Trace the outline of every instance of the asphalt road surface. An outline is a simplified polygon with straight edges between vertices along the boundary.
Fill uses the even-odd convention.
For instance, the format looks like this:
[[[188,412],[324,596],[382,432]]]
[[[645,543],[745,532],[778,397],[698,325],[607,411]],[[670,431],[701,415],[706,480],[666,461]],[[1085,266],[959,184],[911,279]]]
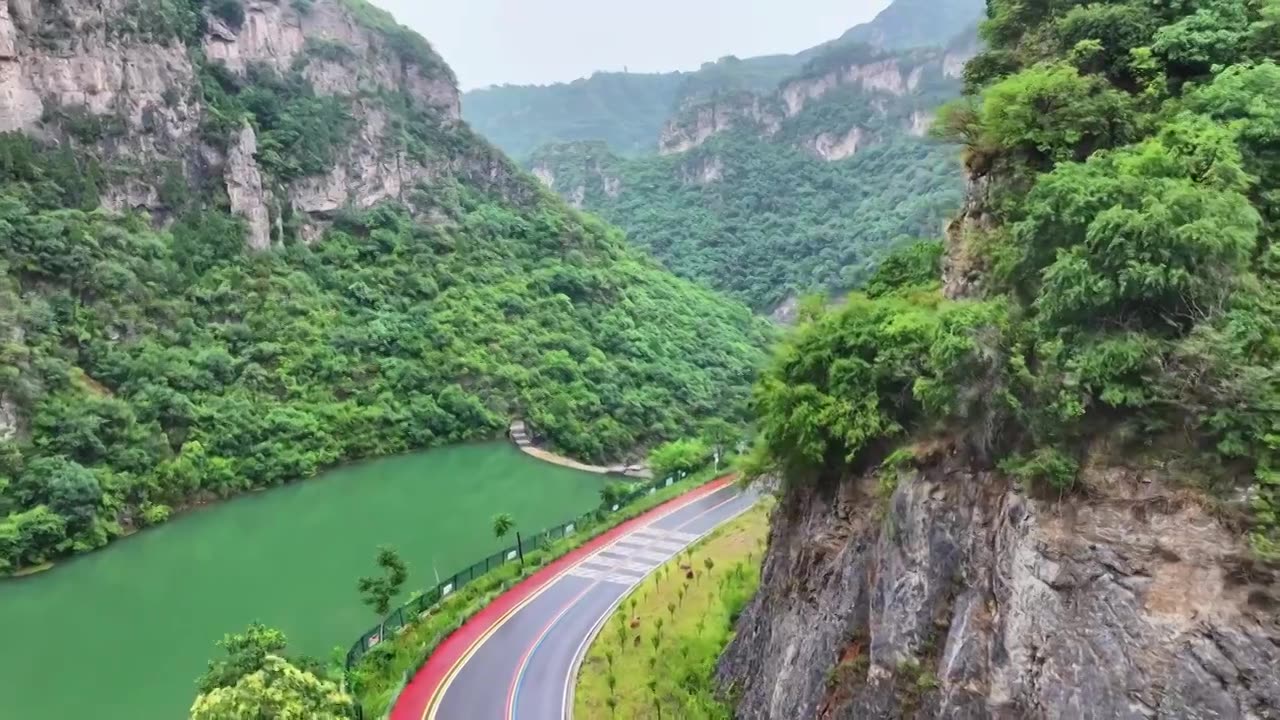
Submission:
[[[571,716],[576,670],[596,629],[606,620],[620,601],[648,574],[703,535],[749,508],[759,497],[730,484],[628,530],[558,575],[470,648],[433,698],[422,717],[434,720],[562,720]]]

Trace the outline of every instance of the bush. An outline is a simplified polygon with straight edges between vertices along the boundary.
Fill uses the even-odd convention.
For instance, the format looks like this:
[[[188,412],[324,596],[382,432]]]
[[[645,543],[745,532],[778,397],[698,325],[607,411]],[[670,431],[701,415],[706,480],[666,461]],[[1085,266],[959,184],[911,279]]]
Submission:
[[[712,452],[701,439],[685,439],[670,442],[655,448],[649,455],[649,465],[657,478],[673,477],[681,473],[690,474],[707,464]]]
[[[1056,448],[1040,448],[1027,455],[1015,455],[1005,460],[1001,465],[1001,469],[1019,479],[1030,488],[1040,485],[1065,493],[1074,487],[1079,470],[1078,462]]]
[[[208,7],[211,14],[222,20],[231,28],[237,31],[241,29],[246,19],[246,12],[242,0],[210,0]]]

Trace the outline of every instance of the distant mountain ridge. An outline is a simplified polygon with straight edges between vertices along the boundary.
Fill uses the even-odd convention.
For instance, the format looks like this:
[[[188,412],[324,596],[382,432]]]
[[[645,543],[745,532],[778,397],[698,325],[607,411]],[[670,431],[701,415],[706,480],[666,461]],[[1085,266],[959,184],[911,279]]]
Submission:
[[[503,85],[471,91],[462,95],[463,115],[472,127],[515,158],[525,161],[541,145],[582,140],[603,141],[616,154],[632,157],[657,152],[659,138],[668,119],[681,108],[713,96],[744,92],[767,93],[823,55],[857,45],[868,45],[884,50],[902,50],[917,47],[941,47],[974,26],[985,8],[983,0],[895,0],[869,22],[853,27],[836,39],[798,53],[746,58],[727,56],[691,72],[649,73],[600,72],[572,82],[538,86]]]

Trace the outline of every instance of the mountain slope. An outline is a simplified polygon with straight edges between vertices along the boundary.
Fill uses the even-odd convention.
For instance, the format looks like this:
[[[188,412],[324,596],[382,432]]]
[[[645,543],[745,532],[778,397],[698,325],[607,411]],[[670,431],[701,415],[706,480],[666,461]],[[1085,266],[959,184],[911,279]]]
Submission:
[[[836,43],[868,44],[888,49],[903,49],[943,45],[972,25],[986,10],[985,0],[952,0],[948,2],[933,0],[894,0],[871,21],[852,28],[839,38]]]
[[[573,82],[539,86],[501,86],[469,91],[462,99],[464,117],[482,134],[517,159],[525,160],[541,145],[581,141],[604,141],[613,152],[626,157],[650,154],[656,149],[659,132],[672,112],[716,94],[743,92],[769,94],[786,78],[800,71],[807,62],[828,49],[851,45],[866,45],[895,50],[927,46],[942,46],[975,24],[984,7],[981,0],[947,0],[925,3],[915,0],[895,0],[872,21],[851,29],[841,38],[795,54],[740,59],[732,56],[704,64],[698,71],[648,74],[600,73]]]
[[[660,156],[623,159],[612,155],[603,143],[555,145],[536,151],[530,162],[534,174],[572,203],[598,213],[624,228],[632,242],[646,248],[677,273],[734,294],[759,311],[770,312],[795,295],[811,290],[839,292],[860,285],[884,251],[900,240],[940,235],[945,217],[960,204],[962,184],[956,149],[924,138],[935,108],[960,93],[959,69],[977,47],[972,34],[961,35],[947,48],[892,52],[864,45],[831,45],[765,93],[740,90],[717,92],[689,101],[669,120],[660,138]]]
[[[1225,1],[1182,5],[1133,0],[1084,4],[991,0],[985,50],[964,70],[969,94],[942,111],[939,124],[964,150],[968,189],[962,210],[949,226],[944,247],[914,247],[835,311],[811,307],[754,390],[759,442],[750,474],[766,475],[786,488],[767,549],[760,591],[743,613],[718,671],[737,718],[1248,718],[1276,716],[1280,692],[1280,486],[1275,429],[1280,425],[1280,287],[1275,240],[1280,211],[1280,36],[1275,5]]]
[[[193,503],[299,479],[342,461],[500,434],[511,414],[526,417],[564,451],[601,460],[689,431],[707,417],[740,418],[766,332],[744,307],[675,278],[627,248],[618,231],[571,211],[460,121],[454,76],[426,42],[362,0],[295,1],[73,0],[55,4],[9,0],[0,5],[0,319],[0,573],[99,545]]]
[[[729,57],[704,65],[699,71],[648,74],[599,72],[571,83],[542,86],[501,86],[471,91],[464,96],[465,117],[476,130],[513,156],[523,161],[542,145],[573,141],[603,141],[619,155],[634,156],[651,154],[661,130],[677,104],[731,90],[769,91],[784,77],[804,64],[801,56],[780,55],[745,59]]]

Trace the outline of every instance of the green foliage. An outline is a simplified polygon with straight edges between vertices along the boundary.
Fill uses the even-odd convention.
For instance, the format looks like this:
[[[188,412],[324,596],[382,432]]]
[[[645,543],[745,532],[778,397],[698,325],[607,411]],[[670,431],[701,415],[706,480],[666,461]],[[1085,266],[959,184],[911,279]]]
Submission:
[[[1016,454],[1006,459],[1001,465],[1001,469],[1029,485],[1042,484],[1062,492],[1072,489],[1075,484],[1079,469],[1077,461],[1055,448],[1040,448],[1027,455]]]
[[[797,477],[870,456],[888,438],[941,428],[978,442],[1010,475],[1063,493],[1080,485],[1079,460],[1099,432],[1147,449],[1170,442],[1221,467],[1220,477],[1200,479],[1210,491],[1221,481],[1254,484],[1252,543],[1261,556],[1274,558],[1278,547],[1276,427],[1280,425],[1280,269],[1271,239],[1277,223],[1280,71],[1267,56],[1276,49],[1276,4],[1221,0],[1192,4],[1153,4],[1136,0],[1081,5],[992,0],[982,31],[988,47],[965,71],[971,95],[941,113],[942,136],[965,143],[969,168],[987,184],[981,210],[990,222],[967,237],[964,262],[982,271],[983,302],[946,302],[919,290],[851,300],[848,309],[812,320],[790,341],[757,389],[763,439],[759,467],[798,467]]]
[[[380,617],[386,615],[390,608],[392,601],[401,590],[408,577],[407,566],[394,548],[384,546],[379,548],[375,563],[382,571],[381,576],[370,576],[359,578],[357,585],[363,601]],[[495,534],[497,530],[497,522],[495,518]]]
[[[245,10],[242,0],[207,0],[206,6],[211,14],[225,22],[232,29],[238,31],[243,25],[245,21]]]
[[[608,483],[600,490],[601,504],[602,508],[610,508],[621,503],[624,498],[631,492],[631,488],[627,483],[614,481]]]
[[[515,158],[529,159],[542,147],[559,143],[598,142],[607,151],[626,157],[653,155],[663,130],[675,110],[698,101],[740,91],[771,91],[787,76],[799,70],[805,61],[803,56],[779,55],[742,60],[732,56],[704,64],[698,71],[649,74],[637,73],[598,72],[572,83],[541,86],[505,85],[469,91],[463,98],[464,117],[475,129]]]
[[[233,686],[221,687],[197,697],[191,709],[190,720],[259,720],[265,718],[312,718],[316,720],[343,720],[354,717],[354,704],[351,698],[342,691],[338,683],[320,678],[314,674],[298,668],[284,659],[274,655],[268,655],[260,670],[243,677]]]
[[[341,62],[355,59],[355,53],[351,48],[342,42],[326,38],[307,37],[304,50],[309,57],[330,62]]]
[[[929,344],[937,331],[938,316],[932,309],[897,297],[873,301],[854,294],[839,311],[821,316],[798,329],[783,347],[769,370],[756,388],[755,397],[760,435],[773,457],[791,477],[809,476],[815,471],[852,461],[867,445],[899,434],[920,415],[921,407],[910,391],[916,379],[926,372]]]
[[[253,623],[242,633],[227,634],[217,644],[227,657],[211,660],[205,673],[196,681],[199,694],[206,694],[218,688],[235,686],[243,677],[260,671],[266,663],[268,657],[282,654],[287,646],[287,638],[282,632],[259,623]]]
[[[108,30],[141,42],[165,43],[178,42],[190,44],[198,43],[203,27],[200,11],[202,3],[197,0],[129,0],[122,12],[111,20]]]
[[[495,515],[492,519],[492,528],[495,538],[500,540],[508,535],[515,528],[515,522],[513,516],[509,513],[502,513]]]
[[[705,443],[698,439],[683,439],[670,442],[653,449],[649,457],[649,465],[656,477],[671,477],[681,473],[691,473],[706,465],[710,457],[710,450]]]
[[[406,673],[412,673],[421,667],[440,642],[499,595],[544,566],[614,527],[706,483],[715,476],[709,469],[639,499],[615,513],[600,513],[594,522],[580,523],[573,534],[543,548],[525,553],[523,564],[506,563],[472,580],[434,606],[431,612],[413,622],[402,632],[371,650],[348,676],[353,693],[357,696],[366,716],[377,717],[388,711],[396,693],[401,689]]]
[[[862,289],[868,297],[875,298],[905,290],[936,288],[940,282],[942,271],[943,244],[938,241],[918,241],[898,248],[887,253]]]
[[[952,150],[938,144],[898,137],[866,148],[845,161],[831,164],[789,145],[764,141],[747,133],[729,133],[683,155],[625,161],[607,156],[599,146],[561,146],[545,149],[531,163],[553,169],[557,189],[566,194],[584,186],[587,206],[625,229],[632,241],[650,251],[675,272],[733,294],[758,310],[769,311],[788,297],[814,288],[845,289],[861,285],[873,270],[883,249],[897,241],[936,231],[942,218],[960,203],[961,191]],[[705,183],[694,180],[708,166],[720,168],[720,180]],[[615,182],[620,191],[607,191]]]
[[[631,156],[651,153],[656,147],[661,130],[674,105],[684,81],[680,73],[660,74],[616,73],[597,72],[589,78],[570,83],[545,86],[500,86],[469,91],[463,98],[464,117],[479,132],[515,158],[527,158],[538,148],[551,143],[594,140],[603,141],[612,151]]]
[[[414,67],[425,76],[443,78],[456,87],[457,82],[452,70],[440,57],[422,35],[398,23],[392,15],[367,0],[339,0],[352,14],[357,23],[378,34],[403,64]]]
[[[1094,76],[1082,75],[1072,66],[1045,64],[1027,69],[992,86],[984,93],[980,121],[986,133],[986,141],[1000,148],[1026,152],[1038,160],[1056,162],[1087,157],[1094,150],[1122,143],[1132,135],[1132,110],[1128,96],[1111,88],[1105,81]]]
[[[339,215],[327,235],[312,246],[292,245],[254,255],[244,255],[242,223],[216,208],[218,198],[192,192],[171,227],[157,230],[147,218],[70,208],[97,204],[86,188],[85,160],[65,146],[47,148],[19,135],[0,135],[0,391],[20,409],[25,435],[0,450],[0,559],[9,571],[96,546],[194,503],[303,479],[340,462],[498,435],[512,414],[529,418],[563,452],[602,462],[670,438],[696,434],[707,419],[745,420],[749,384],[770,333],[748,310],[671,276],[626,248],[619,233],[590,218],[575,216],[547,197],[519,207],[454,180],[416,189],[447,222],[423,225],[397,204]],[[206,90],[226,92],[219,121],[258,124],[260,161],[279,180],[325,167],[337,136],[312,124],[340,124],[314,107],[330,102],[285,79],[252,70],[245,81],[205,66]],[[418,135],[419,148],[432,152],[475,152],[471,136],[452,138]]]
[[[345,146],[352,124],[348,108],[339,97],[319,97],[298,69],[282,77],[266,65],[251,65],[244,81],[218,65],[207,65],[201,79],[205,100],[210,106],[203,129],[211,141],[222,147],[249,121],[255,127],[257,139],[257,162],[280,182],[286,182],[302,177],[325,173],[333,166],[338,150]]]

